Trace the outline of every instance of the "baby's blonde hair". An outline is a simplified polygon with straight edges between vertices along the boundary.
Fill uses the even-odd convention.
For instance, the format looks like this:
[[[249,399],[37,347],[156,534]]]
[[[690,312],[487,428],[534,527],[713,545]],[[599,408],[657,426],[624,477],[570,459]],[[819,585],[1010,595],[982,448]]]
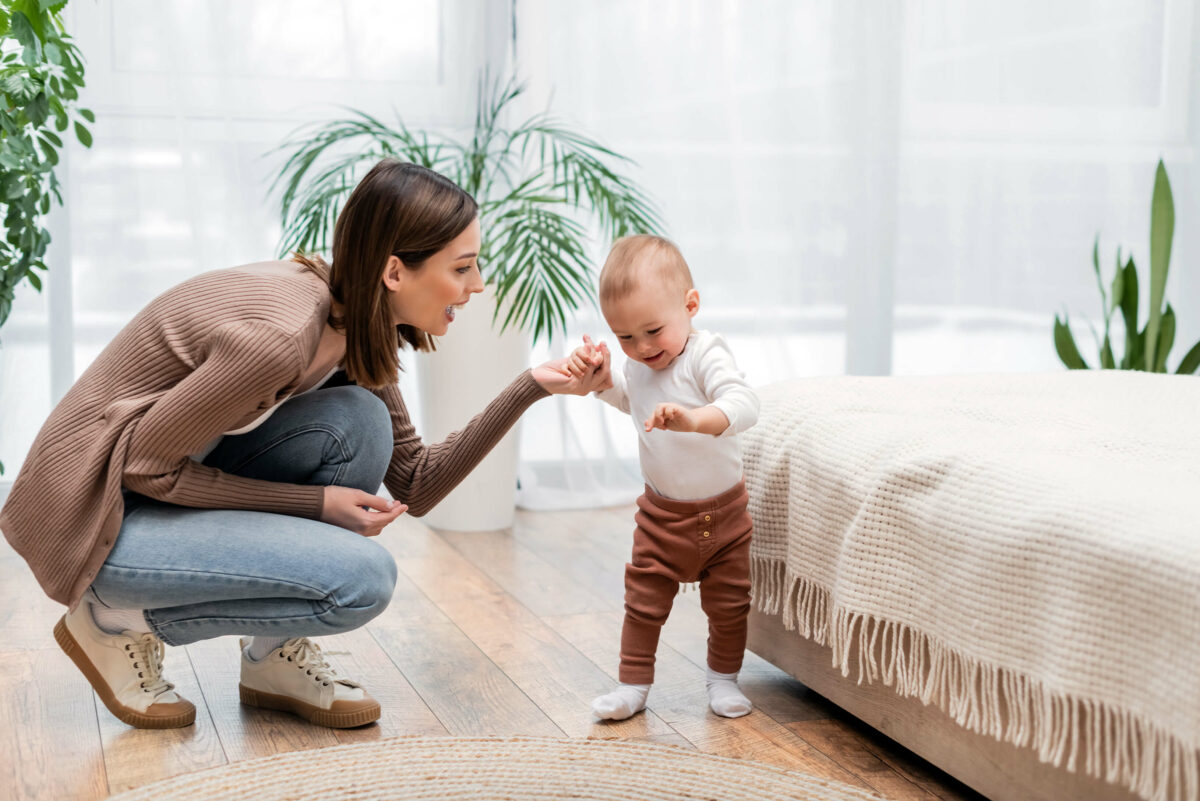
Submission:
[[[654,235],[640,234],[623,237],[614,243],[600,274],[598,291],[601,304],[623,299],[650,280],[676,285],[683,294],[695,286],[688,266],[678,247],[668,239]]]

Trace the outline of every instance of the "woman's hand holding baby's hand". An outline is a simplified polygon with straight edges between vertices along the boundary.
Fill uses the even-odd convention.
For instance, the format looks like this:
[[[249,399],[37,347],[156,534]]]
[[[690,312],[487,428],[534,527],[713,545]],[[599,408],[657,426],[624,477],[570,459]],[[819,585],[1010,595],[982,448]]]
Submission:
[[[697,432],[699,423],[693,411],[677,404],[671,403],[660,403],[655,409],[653,414],[644,422],[645,430],[648,432],[656,428],[679,432]]]
[[[583,344],[568,357],[547,362],[533,369],[533,377],[544,389],[553,394],[569,394],[586,395],[595,391],[601,391],[612,387],[611,368],[611,356],[605,343],[595,344],[585,335]]]
[[[605,364],[609,357],[605,343],[597,345],[588,336],[584,334],[584,344],[578,347],[567,360],[566,367],[572,376],[580,378]]]
[[[331,485],[324,487],[324,499],[321,517],[322,522],[333,524],[364,536],[376,536],[387,526],[407,510],[409,506],[395,501],[390,501],[354,488]]]

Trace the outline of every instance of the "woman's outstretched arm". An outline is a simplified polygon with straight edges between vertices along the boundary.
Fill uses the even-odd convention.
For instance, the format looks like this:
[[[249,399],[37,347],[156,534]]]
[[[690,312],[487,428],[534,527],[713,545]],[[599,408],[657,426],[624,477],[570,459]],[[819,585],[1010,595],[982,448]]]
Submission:
[[[392,497],[408,505],[410,515],[423,516],[448,494],[493,448],[529,406],[550,394],[584,394],[610,385],[607,364],[587,376],[574,377],[562,367],[565,360],[557,360],[523,372],[479,414],[463,427],[438,444],[426,445],[416,433],[397,385],[374,391],[387,405],[392,420],[393,436],[393,454],[385,479],[385,485]]]

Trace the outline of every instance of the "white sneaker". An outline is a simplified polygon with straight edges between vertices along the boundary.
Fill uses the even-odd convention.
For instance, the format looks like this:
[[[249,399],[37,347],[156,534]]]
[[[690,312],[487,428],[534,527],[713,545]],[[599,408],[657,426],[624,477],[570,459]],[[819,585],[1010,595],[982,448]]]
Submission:
[[[174,692],[174,686],[161,676],[164,643],[151,633],[108,634],[95,625],[88,602],[84,601],[57,622],[54,631],[55,639],[88,680],[100,699],[113,715],[127,724],[139,728],[173,728],[191,725],[195,719],[195,706]]]
[[[291,712],[317,725],[338,728],[362,726],[378,719],[381,713],[380,705],[355,682],[338,677],[321,652],[320,647],[306,638],[296,638],[288,641],[259,661],[252,660],[246,655],[247,640],[240,640],[242,651],[240,693],[241,703],[251,706]]]

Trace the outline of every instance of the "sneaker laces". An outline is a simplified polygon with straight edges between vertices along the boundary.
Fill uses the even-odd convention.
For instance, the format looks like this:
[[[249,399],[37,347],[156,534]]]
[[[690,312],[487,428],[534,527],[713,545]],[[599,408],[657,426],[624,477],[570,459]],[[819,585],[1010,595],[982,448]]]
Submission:
[[[144,633],[133,639],[132,645],[127,645],[126,649],[134,661],[133,667],[138,670],[139,686],[142,690],[156,697],[174,689],[175,685],[162,676],[163,659],[165,652],[165,648],[161,640],[152,633]]]
[[[304,668],[308,674],[324,684],[335,682],[357,688],[362,686],[350,680],[338,677],[334,668],[329,664],[321,650],[320,646],[305,637],[288,640],[280,649],[280,658],[286,658],[300,668]]]

